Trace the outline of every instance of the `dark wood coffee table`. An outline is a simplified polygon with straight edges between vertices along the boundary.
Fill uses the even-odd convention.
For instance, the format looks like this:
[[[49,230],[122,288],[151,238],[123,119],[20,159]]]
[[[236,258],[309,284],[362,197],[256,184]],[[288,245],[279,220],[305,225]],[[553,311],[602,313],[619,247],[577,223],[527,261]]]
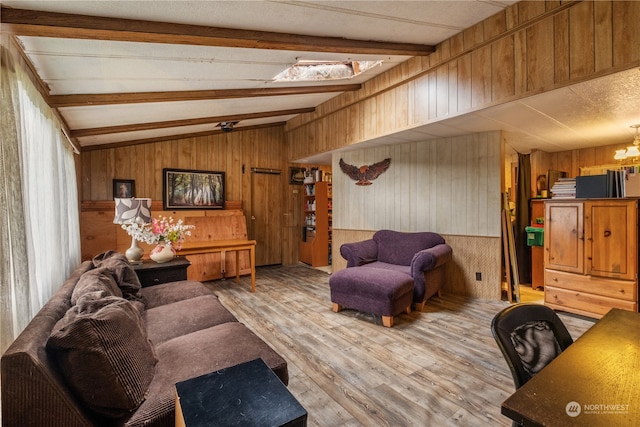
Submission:
[[[260,358],[188,380],[176,384],[176,426],[197,427],[224,426],[264,427],[305,427],[307,423],[307,412],[270,368]]]

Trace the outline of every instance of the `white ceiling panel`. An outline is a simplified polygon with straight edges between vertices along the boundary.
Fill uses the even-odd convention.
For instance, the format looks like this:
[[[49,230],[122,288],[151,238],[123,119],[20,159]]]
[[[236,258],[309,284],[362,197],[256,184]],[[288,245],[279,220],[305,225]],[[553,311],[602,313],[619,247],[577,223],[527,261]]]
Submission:
[[[51,37],[21,36],[20,40],[39,77],[49,86],[50,95],[104,95],[116,97],[134,93],[287,88],[362,83],[408,59],[404,56],[384,56],[223,47],[100,40],[85,40]],[[141,0],[105,1],[3,0],[2,6],[92,16],[227,28],[254,31],[270,31],[284,34],[435,45],[513,4],[516,0],[436,1],[305,1],[274,0],[268,1],[145,1]],[[640,72],[637,68],[535,96],[395,133],[372,141],[376,145],[425,140],[502,129],[510,147],[520,152],[529,152],[534,149],[554,151],[616,143],[630,143],[633,138],[632,124],[640,124]],[[77,130],[212,117],[240,115],[316,107],[339,93],[333,93],[146,103],[100,104],[57,108],[71,131]],[[323,60],[385,60],[383,64],[353,79],[317,82],[275,83],[271,81],[276,74],[300,59]],[[212,130],[212,124],[169,129],[129,132],[79,138],[80,145],[98,145]],[[289,115],[243,119],[237,128],[278,123],[293,118]]]
[[[81,129],[123,125],[139,123],[147,123],[195,118],[225,116],[239,114],[265,112],[304,108],[310,103],[322,103],[335,95],[326,94],[300,95],[281,97],[268,97],[252,98],[250,111],[247,108],[245,99],[206,100],[198,101],[164,102],[140,104],[121,104],[102,106],[65,107],[60,109],[61,113],[72,129]],[[95,110],[99,110],[100,114],[96,114]],[[272,118],[271,121],[279,121]]]

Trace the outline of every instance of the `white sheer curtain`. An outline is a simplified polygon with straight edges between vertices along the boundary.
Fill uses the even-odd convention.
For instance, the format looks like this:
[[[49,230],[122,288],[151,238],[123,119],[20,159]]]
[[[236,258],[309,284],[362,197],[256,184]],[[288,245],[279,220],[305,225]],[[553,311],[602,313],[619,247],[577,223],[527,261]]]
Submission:
[[[72,148],[66,139],[55,116],[12,56],[12,47],[4,35],[2,41],[2,147],[0,161],[3,188],[0,189],[0,204],[3,218],[0,236],[3,240],[0,261],[2,267],[0,287],[1,318],[0,330],[2,337],[0,351],[4,351],[64,280],[80,262],[79,210],[74,155]]]

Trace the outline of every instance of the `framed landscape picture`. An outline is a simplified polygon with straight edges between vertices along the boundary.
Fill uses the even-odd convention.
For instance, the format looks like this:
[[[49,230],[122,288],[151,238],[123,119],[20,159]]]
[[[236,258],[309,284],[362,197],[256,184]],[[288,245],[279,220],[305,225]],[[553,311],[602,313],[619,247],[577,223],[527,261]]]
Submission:
[[[164,210],[174,210],[183,209],[187,210],[214,209],[224,209],[225,205],[225,173],[218,171],[207,171],[176,169],[163,169],[163,206]]]

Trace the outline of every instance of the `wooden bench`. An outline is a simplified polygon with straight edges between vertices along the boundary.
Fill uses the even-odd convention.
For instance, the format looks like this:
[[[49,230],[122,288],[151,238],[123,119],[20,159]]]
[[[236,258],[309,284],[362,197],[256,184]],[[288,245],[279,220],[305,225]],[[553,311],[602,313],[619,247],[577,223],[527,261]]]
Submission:
[[[249,250],[249,261],[251,273],[251,292],[255,292],[255,250],[256,240],[237,239],[235,240],[217,240],[193,242],[184,243],[180,251],[178,251],[178,255],[184,256],[189,255],[198,255],[210,253],[220,253],[220,266],[223,281],[226,277],[226,251],[236,251],[235,263],[236,283],[239,282],[240,271],[239,255],[241,251]]]

